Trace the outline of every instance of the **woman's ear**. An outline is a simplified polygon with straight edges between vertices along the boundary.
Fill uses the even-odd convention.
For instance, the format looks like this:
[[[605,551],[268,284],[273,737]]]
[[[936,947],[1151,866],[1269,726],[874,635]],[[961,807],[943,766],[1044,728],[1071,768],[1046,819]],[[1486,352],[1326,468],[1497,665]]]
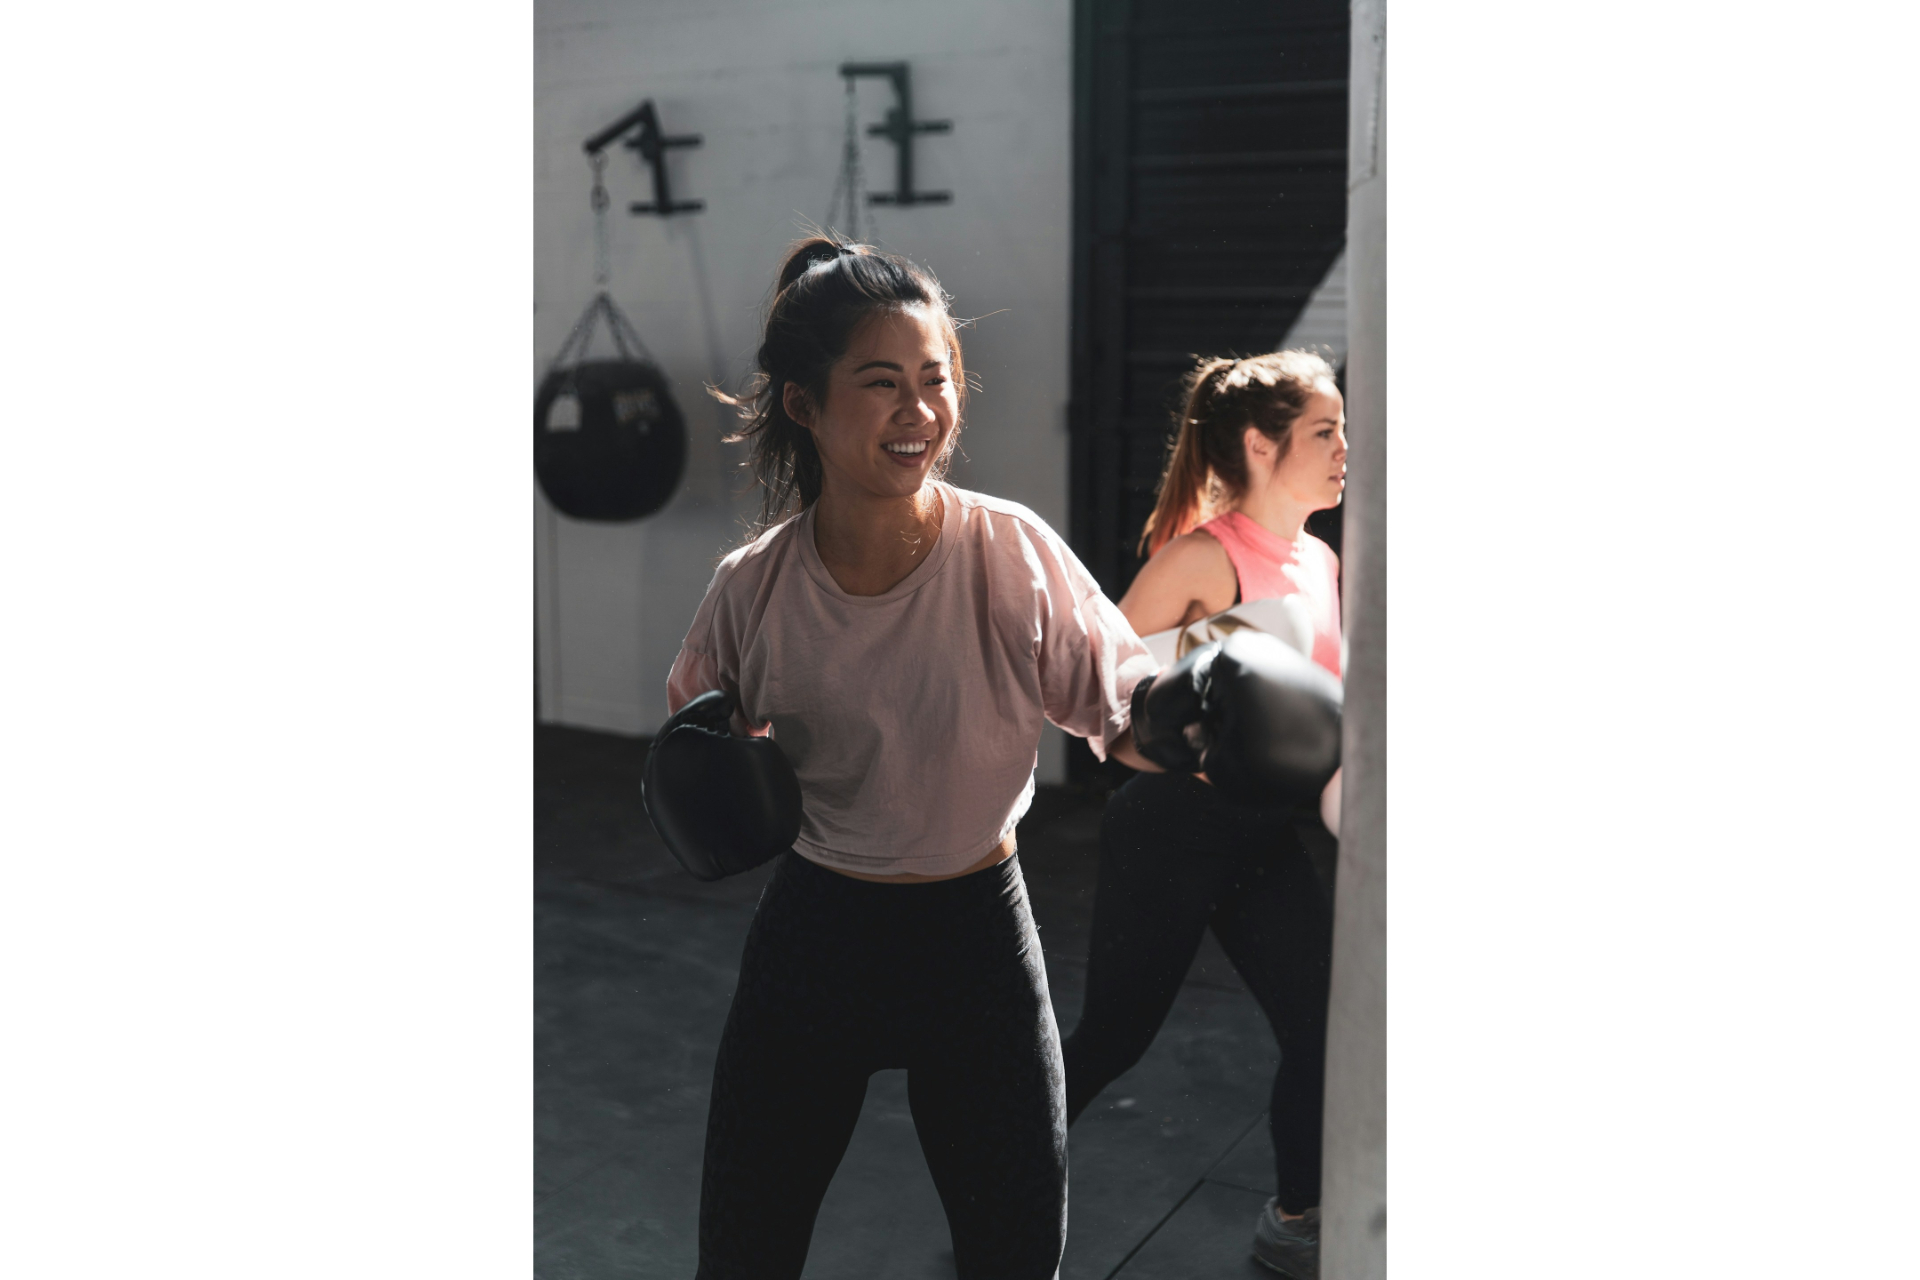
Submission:
[[[789,380],[782,386],[782,407],[788,417],[803,427],[811,429],[811,406],[810,401],[803,387]]]
[[[1270,467],[1276,462],[1278,445],[1257,427],[1249,425],[1244,431],[1243,437],[1245,449],[1250,460],[1257,460],[1265,467]]]

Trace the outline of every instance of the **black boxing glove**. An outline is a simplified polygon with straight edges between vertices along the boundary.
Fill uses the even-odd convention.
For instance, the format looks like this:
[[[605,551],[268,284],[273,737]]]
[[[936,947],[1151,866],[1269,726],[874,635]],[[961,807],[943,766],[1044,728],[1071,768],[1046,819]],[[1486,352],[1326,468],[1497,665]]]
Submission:
[[[1248,629],[1193,650],[1173,666],[1136,686],[1132,699],[1134,743],[1142,756],[1172,772],[1204,772],[1228,802],[1253,806],[1314,806],[1340,762],[1342,687],[1334,677],[1274,636]]]
[[[1198,647],[1170,667],[1136,685],[1131,698],[1133,744],[1143,757],[1171,772],[1198,773],[1201,769],[1201,722],[1210,667],[1221,646],[1217,641]]]
[[[729,729],[736,700],[723,690],[711,690],[689,701],[663,725],[648,755],[642,780],[643,802],[656,831],[687,872],[702,881],[715,880],[756,867],[791,848],[799,832],[802,807],[797,775],[779,747],[770,737],[735,737]]]
[[[1201,718],[1202,764],[1207,777],[1230,803],[1249,805],[1288,805],[1317,807],[1324,789],[1340,765],[1343,711],[1343,685],[1330,673],[1271,634],[1246,629],[1229,635],[1208,667]]]

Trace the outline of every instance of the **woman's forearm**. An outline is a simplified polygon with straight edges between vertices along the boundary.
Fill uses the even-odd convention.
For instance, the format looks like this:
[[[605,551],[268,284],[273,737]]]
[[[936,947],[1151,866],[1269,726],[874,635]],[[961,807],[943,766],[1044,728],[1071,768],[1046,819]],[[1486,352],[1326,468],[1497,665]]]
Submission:
[[[1157,773],[1165,771],[1162,767],[1148,760],[1140,754],[1134,746],[1130,727],[1125,731],[1108,746],[1107,751],[1108,756],[1140,772]]]

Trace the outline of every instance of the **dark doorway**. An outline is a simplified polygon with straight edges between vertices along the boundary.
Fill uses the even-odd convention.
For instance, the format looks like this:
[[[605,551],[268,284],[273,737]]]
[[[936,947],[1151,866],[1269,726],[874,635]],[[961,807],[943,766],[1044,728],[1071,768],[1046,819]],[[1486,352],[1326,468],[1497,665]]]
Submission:
[[[1069,523],[1072,544],[1111,599],[1119,599],[1142,563],[1133,550],[1151,507],[1171,436],[1180,380],[1196,355],[1253,354],[1276,349],[1345,244],[1348,121],[1349,7],[1343,0],[1075,0],[1074,272]],[[1338,547],[1338,512],[1318,515],[1308,527]],[[1077,741],[1071,755],[1074,775],[1085,779],[1092,755]]]
[[[1341,0],[1078,0],[1076,6],[1073,390],[1071,408],[1070,538],[1108,595],[1117,600],[1141,564],[1132,549],[1149,512],[1170,436],[1178,383],[1195,354],[1254,354],[1276,348],[1343,246],[1346,217],[1349,7]]]

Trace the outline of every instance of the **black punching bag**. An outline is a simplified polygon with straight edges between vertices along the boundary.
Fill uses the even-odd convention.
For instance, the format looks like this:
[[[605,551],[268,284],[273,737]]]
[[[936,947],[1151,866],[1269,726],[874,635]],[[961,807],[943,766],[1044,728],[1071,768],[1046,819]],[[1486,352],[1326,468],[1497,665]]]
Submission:
[[[550,503],[565,515],[580,520],[611,522],[638,520],[655,512],[669,500],[683,473],[686,454],[686,424],[659,368],[645,360],[612,358],[552,368],[535,394],[534,459],[537,478]]]

